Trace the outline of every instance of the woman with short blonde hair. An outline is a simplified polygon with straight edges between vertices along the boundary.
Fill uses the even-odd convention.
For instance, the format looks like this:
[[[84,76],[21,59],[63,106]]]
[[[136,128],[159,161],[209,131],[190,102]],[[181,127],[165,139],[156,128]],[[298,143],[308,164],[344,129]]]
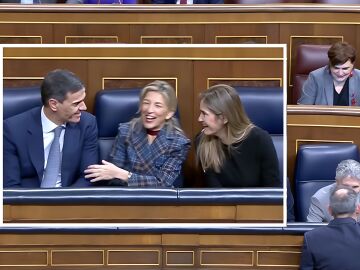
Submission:
[[[86,176],[92,182],[108,180],[108,184],[112,185],[164,187],[173,187],[174,182],[180,174],[182,165],[186,158],[190,146],[190,142],[179,126],[177,120],[174,116],[177,108],[177,101],[175,92],[172,86],[164,81],[154,81],[144,87],[140,94],[140,105],[139,107],[140,117],[134,119],[127,123],[120,123],[117,136],[110,154],[110,162],[103,160],[101,165],[91,165],[85,170]]]

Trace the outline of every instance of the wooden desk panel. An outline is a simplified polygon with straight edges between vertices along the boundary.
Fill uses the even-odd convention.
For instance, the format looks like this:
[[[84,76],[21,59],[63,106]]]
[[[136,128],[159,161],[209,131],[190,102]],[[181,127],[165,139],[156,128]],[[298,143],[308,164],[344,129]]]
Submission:
[[[263,205],[259,204],[245,205],[181,205],[177,206],[167,205],[154,205],[150,206],[144,205],[139,206],[105,205],[30,205],[4,205],[4,222],[9,223],[29,222],[46,223],[65,222],[78,223],[90,222],[103,223],[116,222],[121,223],[128,222],[132,223],[137,222],[175,222],[179,223],[190,222],[212,222],[217,223],[222,222],[237,223],[271,223],[275,222],[280,223],[283,221],[283,205]]]
[[[22,232],[21,234],[1,233],[0,250],[1,266],[11,267],[11,269],[49,269],[56,266],[56,269],[126,269],[135,267],[139,269],[179,269],[179,267],[186,267],[186,269],[207,269],[215,267],[215,269],[270,269],[297,269],[300,262],[301,248],[303,236],[277,233],[270,234],[242,233],[220,234],[196,233],[147,233],[143,232],[133,233],[116,232],[103,234],[91,233],[68,233],[64,232],[42,233],[30,233]]]
[[[357,144],[360,148],[360,107],[347,107],[317,106],[307,105],[295,106],[289,105],[287,109],[287,161],[288,175],[293,182],[296,155],[299,145],[311,143],[342,142],[349,142]]]

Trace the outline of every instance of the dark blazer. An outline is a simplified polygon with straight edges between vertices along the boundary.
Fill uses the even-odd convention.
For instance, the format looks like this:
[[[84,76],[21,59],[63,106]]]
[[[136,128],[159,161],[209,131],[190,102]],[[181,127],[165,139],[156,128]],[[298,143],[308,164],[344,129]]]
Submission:
[[[4,153],[3,166],[4,170],[3,177],[4,188],[21,187],[39,188],[44,172],[44,155],[43,138],[41,120],[41,107],[37,107],[4,120],[3,127],[3,135],[4,139],[3,143]],[[82,112],[80,123],[68,123],[66,127],[62,155],[62,166],[61,170],[62,182],[63,187],[71,186],[76,187],[90,186],[89,181],[84,179],[83,171],[89,165],[98,163],[97,128],[95,117],[88,112]]]
[[[140,123],[137,123],[134,129],[131,128],[131,123],[121,123],[119,127],[117,136],[110,154],[110,161],[119,167],[132,172],[132,176],[128,179],[128,186],[137,186],[168,187],[172,187],[175,181],[180,174],[183,162],[185,161],[190,145],[190,140],[180,131],[174,130],[167,133],[166,126],[162,128],[154,141],[150,145],[148,142],[147,133]]]
[[[338,270],[356,270],[360,269],[360,261],[359,257],[360,243],[360,224],[356,222],[353,218],[337,218],[329,222],[328,226],[321,227],[305,233],[301,262],[301,269],[306,270],[315,269]]]
[[[326,66],[311,72],[308,78],[305,82],[302,89],[302,93],[300,98],[297,103],[305,105],[333,105],[333,79],[330,73],[328,66]],[[353,72],[353,76],[349,80],[349,105],[360,106],[360,70],[354,68]]]
[[[228,150],[228,145],[222,144],[225,156],[220,172],[215,172],[215,170],[209,168],[204,173],[206,183],[206,187],[217,188],[223,187],[228,188],[249,188],[272,187],[282,187],[282,179],[280,179],[279,164],[275,148],[270,135],[264,130],[258,127],[254,126],[245,139],[240,142],[232,144],[230,152]],[[200,137],[197,137],[196,144],[200,141]],[[202,134],[201,136],[207,136]]]
[[[224,0],[193,0],[193,3],[196,4],[224,4]],[[177,0],[152,0],[152,4],[176,4]]]

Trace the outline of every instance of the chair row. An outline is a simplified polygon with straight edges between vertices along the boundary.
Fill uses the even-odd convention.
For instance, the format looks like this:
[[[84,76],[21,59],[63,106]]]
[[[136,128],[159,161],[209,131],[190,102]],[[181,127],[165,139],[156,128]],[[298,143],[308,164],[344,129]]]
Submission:
[[[99,141],[99,151],[100,159],[107,159],[116,135],[119,123],[128,122],[136,115],[139,105],[139,98],[140,88],[134,88],[130,89],[116,89],[102,90],[98,92],[95,98],[95,114],[97,118]],[[281,175],[282,178],[283,163],[283,89],[279,87],[267,88],[269,87],[238,87],[237,90],[247,113],[252,122],[258,126],[268,131],[272,138],[278,157]],[[41,100],[39,87],[27,87],[25,88],[10,88],[4,89],[3,96],[3,115],[4,119],[27,110],[33,107],[41,105]],[[175,115],[179,116],[178,111]]]
[[[272,135],[283,135],[283,89],[279,87],[236,87],[246,111],[252,121],[260,127],[266,130]],[[95,114],[98,120],[99,137],[112,137],[116,135],[118,124],[122,122],[129,122],[136,114],[139,107],[139,100],[140,88],[134,88],[130,89],[119,89],[99,90],[95,98]],[[5,88],[3,92],[3,118],[5,119],[30,109],[36,106],[42,106],[39,87],[25,87],[23,88]],[[179,112],[175,113],[179,118]]]

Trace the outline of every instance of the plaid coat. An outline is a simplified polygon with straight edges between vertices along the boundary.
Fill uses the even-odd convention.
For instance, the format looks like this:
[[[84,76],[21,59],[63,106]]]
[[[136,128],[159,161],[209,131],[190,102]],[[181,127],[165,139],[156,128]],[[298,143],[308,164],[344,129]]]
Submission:
[[[185,135],[178,131],[167,132],[165,127],[161,130],[151,145],[148,142],[147,134],[144,128],[137,128],[131,129],[130,123],[123,123],[119,125],[118,133],[114,143],[113,148],[110,154],[110,162],[121,168],[132,172],[132,176],[128,181],[128,186],[134,186],[143,187],[147,186],[158,187],[172,187],[174,182],[181,172],[182,165],[187,155],[190,145],[190,141]]]

